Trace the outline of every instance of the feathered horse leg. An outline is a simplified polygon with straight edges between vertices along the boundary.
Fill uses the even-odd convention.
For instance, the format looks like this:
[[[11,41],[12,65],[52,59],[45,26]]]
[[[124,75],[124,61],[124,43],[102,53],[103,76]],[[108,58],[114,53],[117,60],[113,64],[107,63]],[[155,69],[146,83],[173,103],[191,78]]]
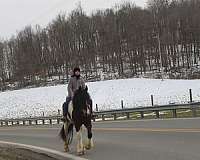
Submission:
[[[80,155],[84,155],[85,153],[85,149],[83,144],[82,133],[82,127],[80,127],[79,131],[77,133],[77,154]]]
[[[88,135],[85,147],[86,147],[87,151],[88,150],[94,147],[94,145],[92,137],[93,136],[92,133],[92,128],[91,119],[88,123],[87,130],[88,134],[87,132]]]

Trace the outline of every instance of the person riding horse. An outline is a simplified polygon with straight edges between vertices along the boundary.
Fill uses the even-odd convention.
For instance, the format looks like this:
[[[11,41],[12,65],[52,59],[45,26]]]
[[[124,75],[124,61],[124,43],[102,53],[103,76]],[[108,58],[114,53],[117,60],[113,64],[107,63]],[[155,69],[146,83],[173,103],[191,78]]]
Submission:
[[[94,147],[92,130],[92,121],[91,123],[92,118],[91,107],[91,103],[90,105],[91,98],[88,92],[88,88],[87,85],[84,89],[80,86],[78,90],[75,91],[72,102],[70,102],[68,107],[68,111],[61,129],[59,135],[62,140],[63,140],[64,144],[64,148],[65,152],[69,152],[69,146],[72,142],[73,138],[73,128],[75,128],[77,135],[77,154],[80,155],[84,155],[86,151]],[[87,137],[88,138],[83,141],[82,136],[82,128],[85,127],[87,131]]]
[[[67,114],[68,110],[68,106],[70,102],[73,98],[74,94],[79,88],[80,86],[83,89],[85,89],[86,85],[85,86],[85,82],[83,78],[80,74],[80,69],[79,67],[75,67],[73,70],[73,74],[70,79],[68,85],[68,97],[66,99],[66,103],[63,104],[63,117],[65,118]],[[90,97],[91,114],[92,112],[92,101]]]

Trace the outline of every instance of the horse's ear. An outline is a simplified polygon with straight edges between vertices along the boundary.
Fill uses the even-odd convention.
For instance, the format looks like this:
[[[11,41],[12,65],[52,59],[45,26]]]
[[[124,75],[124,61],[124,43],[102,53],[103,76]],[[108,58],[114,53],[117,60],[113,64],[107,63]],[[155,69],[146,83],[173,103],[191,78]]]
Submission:
[[[85,90],[86,91],[88,91],[88,87],[86,85]]]

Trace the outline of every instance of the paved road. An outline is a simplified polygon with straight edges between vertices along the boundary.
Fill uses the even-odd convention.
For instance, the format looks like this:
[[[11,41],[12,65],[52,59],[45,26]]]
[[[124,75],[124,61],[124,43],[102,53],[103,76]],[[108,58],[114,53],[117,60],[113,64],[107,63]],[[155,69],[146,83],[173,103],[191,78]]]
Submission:
[[[200,118],[194,119],[181,119],[159,120],[128,121],[112,122],[97,122],[93,124],[94,130],[94,134],[95,148],[87,153],[84,157],[89,159],[96,160],[143,160],[167,160],[171,159],[176,160],[200,160]],[[14,127],[4,128],[0,127],[0,140],[32,145],[54,149],[59,151],[63,151],[63,145],[62,141],[58,137],[58,133],[61,126],[57,125],[51,126],[23,127],[18,128]],[[73,143],[71,149],[71,153],[75,155],[75,143]]]

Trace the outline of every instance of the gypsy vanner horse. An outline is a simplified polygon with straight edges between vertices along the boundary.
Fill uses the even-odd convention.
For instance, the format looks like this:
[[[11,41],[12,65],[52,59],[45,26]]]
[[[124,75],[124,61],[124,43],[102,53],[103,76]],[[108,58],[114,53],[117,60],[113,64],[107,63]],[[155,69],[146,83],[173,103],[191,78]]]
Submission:
[[[92,103],[88,90],[87,85],[85,89],[82,89],[81,87],[76,91],[72,100],[69,104],[68,107],[68,113],[66,117],[64,123],[60,132],[60,136],[61,138],[64,142],[64,148],[67,153],[69,150],[69,145],[71,144],[73,137],[73,126],[75,126],[75,128],[77,135],[77,153],[78,155],[82,155],[85,154],[85,149],[91,149],[94,145],[93,146],[92,133],[92,121],[91,123],[92,115]],[[82,133],[82,126],[85,126],[87,130],[87,139],[86,144],[83,144]]]

